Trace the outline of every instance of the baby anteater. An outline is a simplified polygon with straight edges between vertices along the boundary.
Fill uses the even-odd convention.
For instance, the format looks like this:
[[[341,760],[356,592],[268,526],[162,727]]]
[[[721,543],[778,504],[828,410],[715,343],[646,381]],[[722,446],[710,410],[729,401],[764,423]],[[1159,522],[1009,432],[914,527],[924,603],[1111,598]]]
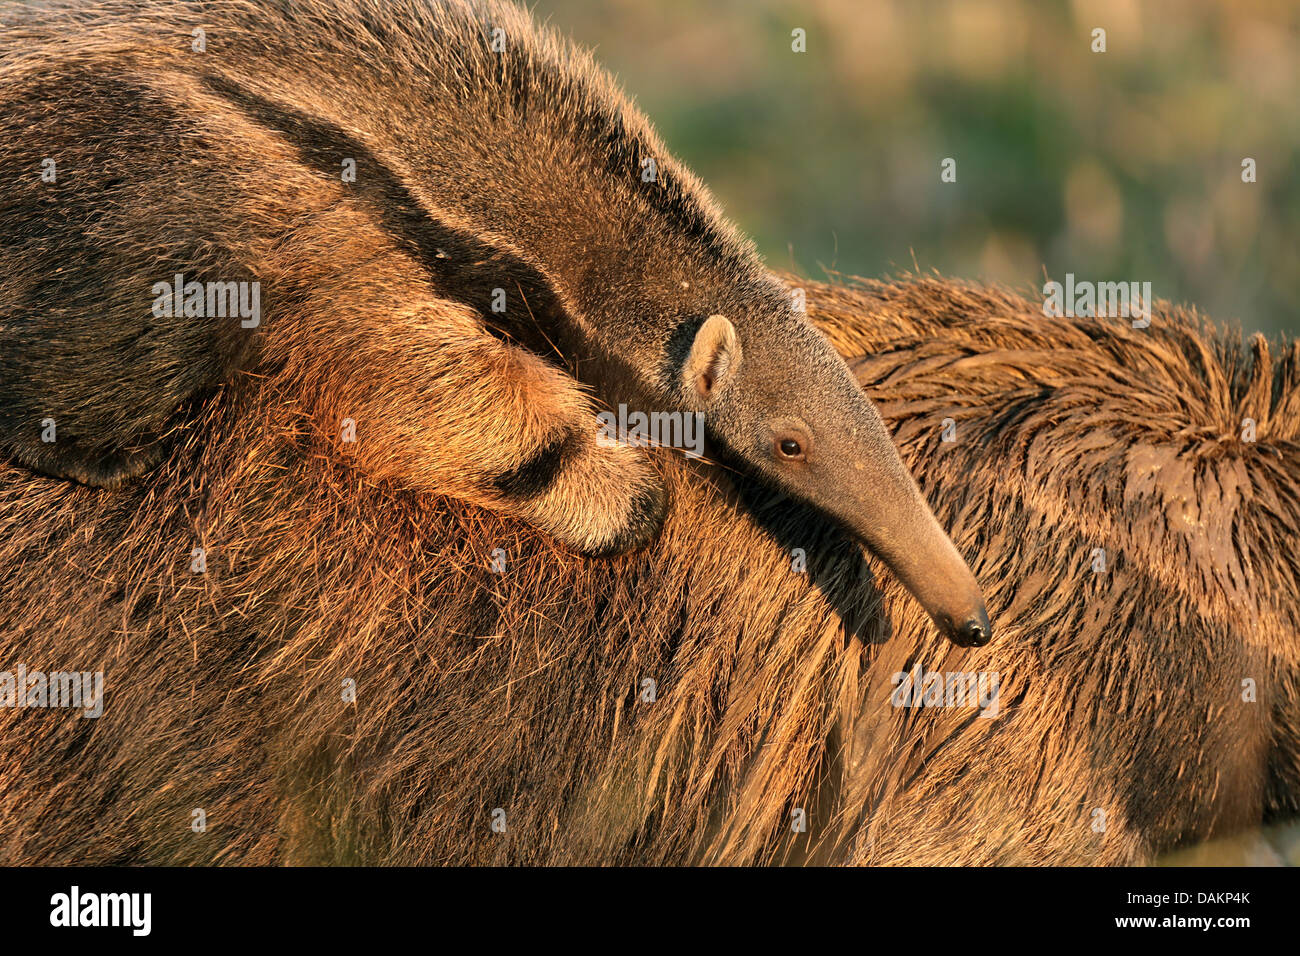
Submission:
[[[985,606],[973,577],[919,494],[880,419],[837,353],[794,306],[791,294],[726,222],[701,184],[669,155],[651,127],[588,57],[505,3],[418,0],[289,0],[273,3],[56,5],[6,14],[0,39],[0,449],[34,471],[107,488],[139,476],[167,454],[169,436],[198,397],[249,374],[274,373],[323,438],[370,479],[457,498],[521,517],[578,551],[599,556],[637,547],[656,533],[668,504],[663,484],[643,447],[599,440],[593,390],[599,369],[616,368],[647,410],[702,416],[717,454],[837,520],[882,557],[953,642],[979,646],[991,638]]]

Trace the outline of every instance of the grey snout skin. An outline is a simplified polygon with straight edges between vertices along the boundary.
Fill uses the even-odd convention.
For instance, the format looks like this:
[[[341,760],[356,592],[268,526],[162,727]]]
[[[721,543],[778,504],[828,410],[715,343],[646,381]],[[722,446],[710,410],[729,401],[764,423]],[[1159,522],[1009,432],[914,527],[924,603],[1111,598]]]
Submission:
[[[941,633],[955,645],[965,648],[983,647],[992,640],[992,629],[983,596],[973,574],[924,501],[900,460],[884,470],[887,474],[867,483],[874,493],[870,501],[866,492],[827,501],[821,506],[882,561],[931,618]]]
[[[722,399],[711,409],[710,434],[777,485],[839,524],[881,560],[953,644],[963,648],[983,647],[993,639],[985,601],[973,573],[929,507],[876,410],[831,345],[812,331],[804,344],[816,359],[811,377],[804,356],[797,364],[789,357],[799,350],[769,345],[765,376],[722,392]],[[765,397],[766,405],[753,401],[755,396]],[[782,374],[769,371],[773,364]]]
[[[992,631],[986,610],[981,606],[975,613],[961,621],[954,621],[947,619],[935,621],[942,633],[954,644],[961,647],[978,647],[986,645],[991,639]]]
[[[982,647],[992,640],[992,629],[982,593],[970,569],[937,521],[899,460],[896,466],[888,469],[889,480],[872,481],[876,499],[873,506],[860,506],[861,511],[872,515],[867,520],[851,518],[846,522],[860,540],[884,562],[935,623],[940,632],[955,645],[965,648]]]
[[[900,508],[891,514],[904,516],[895,527],[876,525],[858,531],[858,538],[884,562],[931,618],[941,633],[955,645],[965,648],[982,647],[992,640],[992,629],[984,600],[972,573],[908,479],[911,508]]]

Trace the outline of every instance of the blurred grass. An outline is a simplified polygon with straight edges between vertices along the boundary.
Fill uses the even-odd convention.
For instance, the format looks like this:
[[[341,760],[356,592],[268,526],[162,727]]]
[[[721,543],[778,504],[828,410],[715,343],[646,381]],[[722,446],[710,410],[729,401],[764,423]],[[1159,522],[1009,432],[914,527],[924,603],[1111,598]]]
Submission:
[[[1180,850],[1162,857],[1156,864],[1163,866],[1300,866],[1300,823],[1254,829]]]
[[[819,277],[822,267],[875,277],[913,266],[1027,288],[1072,271],[1079,279],[1151,281],[1155,297],[1195,304],[1221,321],[1239,321],[1246,331],[1300,333],[1300,241],[1300,3],[1241,0],[1102,0],[1076,3],[1024,0],[733,0],[703,4],[691,0],[539,0],[535,12],[595,51],[654,121],[671,148],[707,182],[733,220],[755,239],[770,265]],[[1257,183],[1241,182],[1241,160],[1249,155],[1258,163]],[[1090,52],[1092,28],[1107,29],[1107,53]],[[957,183],[940,183],[940,162],[957,159]],[[807,53],[791,52],[791,29],[807,30]]]

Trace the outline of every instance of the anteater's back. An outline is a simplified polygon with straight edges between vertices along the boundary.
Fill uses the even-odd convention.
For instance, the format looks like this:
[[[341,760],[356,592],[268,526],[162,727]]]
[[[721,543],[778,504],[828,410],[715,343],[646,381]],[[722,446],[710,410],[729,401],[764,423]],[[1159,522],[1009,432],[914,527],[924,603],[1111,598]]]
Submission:
[[[114,495],[47,480],[8,464],[0,467],[0,659],[107,672],[103,717],[5,708],[0,803],[6,862],[748,862],[793,859],[887,863],[1136,863],[1165,850],[1297,811],[1297,565],[1292,543],[1300,520],[1295,428],[1300,370],[1295,349],[1271,361],[1160,307],[1145,338],[1093,320],[1046,320],[1024,298],[929,280],[849,290],[809,285],[809,306],[848,355],[871,352],[858,371],[884,407],[928,495],[986,582],[1007,635],[972,659],[941,642],[895,583],[871,571],[858,549],[814,515],[676,458],[664,461],[676,503],[662,537],[642,554],[597,563],[561,553],[523,524],[450,501],[376,487],[313,448],[310,433],[271,377],[256,390],[208,403],[167,469]],[[998,671],[999,714],[984,720],[971,708],[894,708],[896,673]],[[1258,422],[1255,446],[1239,441],[1238,416]],[[790,808],[808,810],[807,834],[790,835]],[[492,833],[489,812],[506,809],[509,835]],[[807,574],[792,570],[791,542],[807,550]],[[192,573],[192,547],[207,549],[208,573]],[[207,834],[188,830],[194,808],[207,810]],[[506,574],[492,573],[494,547],[507,555]],[[956,442],[941,442],[945,417],[956,420]],[[356,682],[357,703],[340,699],[343,680]],[[1106,572],[1094,572],[1094,548],[1106,549]]]
[[[334,433],[343,421],[370,423],[369,441],[346,450],[363,471],[523,514],[578,550],[601,554],[639,544],[657,528],[666,500],[643,455],[594,447],[591,397],[558,367],[602,352],[649,376],[660,368],[676,323],[779,288],[717,213],[704,190],[663,148],[645,121],[589,59],[508,4],[420,0],[301,3],[107,4],[10,11],[0,29],[0,393],[10,413],[0,419],[0,450],[41,473],[114,488],[158,464],[197,401],[245,373],[291,368],[295,391],[322,430]],[[224,290],[237,290],[248,311],[227,315]]]
[[[706,301],[722,285],[750,283],[754,264],[694,183],[583,57],[536,32],[508,7],[320,2],[8,10],[0,34],[0,437],[17,461],[0,463],[0,661],[106,673],[104,716],[10,708],[0,711],[0,858],[6,862],[745,862],[803,858],[881,862],[1122,862],[1296,809],[1297,779],[1297,351],[1273,362],[1164,309],[1147,334],[1043,317],[1029,301],[939,281],[872,286],[864,294],[811,286],[808,303],[887,412],[928,494],[986,582],[1006,635],[974,657],[938,641],[922,614],[830,523],[720,471],[657,454],[674,502],[662,537],[642,553],[594,562],[557,547],[536,526],[603,547],[629,529],[570,527],[564,476],[602,465],[567,433],[478,427],[505,403],[526,423],[539,394],[579,418],[586,396],[504,344],[529,328],[478,328],[496,287],[527,300],[524,317],[592,325],[597,303],[637,358],[616,317],[654,312],[684,281]],[[143,291],[175,273],[265,288],[264,316],[160,323]],[[895,674],[922,669],[1000,672],[1001,713],[891,707]],[[808,835],[790,837],[791,809],[809,810]],[[646,158],[656,159],[657,188],[638,187]],[[507,836],[489,829],[496,807],[507,810]],[[189,830],[195,808],[206,810],[209,833]],[[1243,417],[1255,419],[1256,442],[1241,441]],[[439,452],[460,469],[428,473]]]

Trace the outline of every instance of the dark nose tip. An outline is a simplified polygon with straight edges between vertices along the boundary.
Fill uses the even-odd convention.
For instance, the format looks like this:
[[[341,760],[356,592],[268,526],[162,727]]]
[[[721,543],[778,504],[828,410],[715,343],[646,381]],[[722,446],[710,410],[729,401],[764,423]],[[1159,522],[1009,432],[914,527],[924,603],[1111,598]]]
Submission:
[[[947,636],[955,644],[962,647],[977,647],[986,645],[991,639],[992,631],[986,611],[981,608],[977,613],[964,621],[954,625],[947,629]]]

